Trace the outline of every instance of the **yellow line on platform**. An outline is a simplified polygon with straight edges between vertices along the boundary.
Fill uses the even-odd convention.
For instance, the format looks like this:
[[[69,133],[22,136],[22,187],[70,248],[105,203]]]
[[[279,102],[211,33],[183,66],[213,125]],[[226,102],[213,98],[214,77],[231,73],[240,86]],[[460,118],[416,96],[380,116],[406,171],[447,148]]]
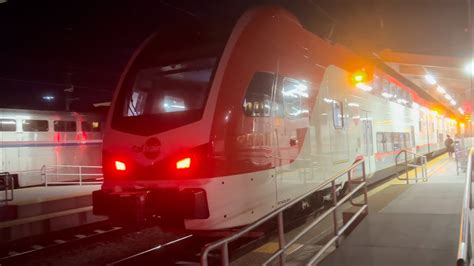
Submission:
[[[428,162],[427,163],[428,178],[434,174],[439,169],[450,161],[447,154],[448,153],[441,155],[433,159]],[[371,196],[379,192],[392,185],[406,185],[406,181],[404,180],[400,180],[397,178],[393,178],[392,180],[388,181],[385,183],[376,187],[369,191],[369,196]],[[415,172],[414,169],[413,169],[408,172],[409,177],[414,177]],[[402,174],[397,177],[405,178],[405,173]],[[434,166],[434,170],[430,171],[429,170]],[[415,181],[411,181],[412,184]],[[424,183],[422,182],[417,182],[420,183]]]

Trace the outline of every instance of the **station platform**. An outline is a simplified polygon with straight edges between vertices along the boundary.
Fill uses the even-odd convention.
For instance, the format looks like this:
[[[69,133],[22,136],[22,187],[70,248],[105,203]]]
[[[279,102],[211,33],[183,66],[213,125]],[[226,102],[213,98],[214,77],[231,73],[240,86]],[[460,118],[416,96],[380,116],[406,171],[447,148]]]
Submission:
[[[37,187],[23,188],[14,190],[14,200],[0,206],[0,244],[4,244],[16,240],[20,239],[48,233],[99,221],[105,220],[105,217],[95,216],[92,213],[92,191],[100,189],[100,185],[72,185],[68,186],[59,186]]]
[[[465,173],[456,174],[456,161],[444,154],[428,162],[428,182],[417,182],[411,181],[409,185],[404,181],[395,178],[370,190],[368,194],[369,198],[369,214],[353,230],[346,238],[341,240],[338,248],[332,247],[325,253],[325,257],[318,265],[330,266],[355,265],[382,265],[386,266],[397,265],[453,265],[456,261],[459,233],[460,216],[461,212],[465,178]],[[327,218],[286,251],[286,265],[304,265],[326,242],[328,236],[332,236],[333,228],[332,218]],[[276,238],[234,261],[232,265],[259,265],[278,249],[278,242]],[[341,224],[344,213],[352,212],[352,206],[349,205],[338,213],[338,223]],[[288,240],[299,231],[299,227],[286,233]],[[413,170],[408,173],[413,176]]]

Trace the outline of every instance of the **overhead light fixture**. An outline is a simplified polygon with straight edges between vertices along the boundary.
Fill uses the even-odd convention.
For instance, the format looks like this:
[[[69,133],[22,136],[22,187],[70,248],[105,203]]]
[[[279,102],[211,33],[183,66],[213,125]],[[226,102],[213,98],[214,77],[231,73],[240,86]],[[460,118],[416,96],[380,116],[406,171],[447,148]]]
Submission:
[[[435,78],[431,75],[430,74],[426,74],[424,77],[427,83],[429,83],[431,85],[435,85],[437,82]]]
[[[457,104],[455,100],[454,99],[450,101],[451,105],[455,106]]]
[[[452,97],[448,94],[446,94],[445,97],[446,100],[451,101],[452,99]]]
[[[460,114],[464,115],[464,110],[462,108],[458,108],[459,113],[462,113]]]
[[[466,64],[465,68],[465,72],[470,75],[474,75],[474,62],[469,62],[471,63]]]
[[[48,101],[52,101],[56,98],[54,96],[50,95],[46,95],[42,97],[44,101],[45,100]]]
[[[442,87],[438,85],[437,87],[437,91],[442,94],[445,94],[446,92],[446,90]]]

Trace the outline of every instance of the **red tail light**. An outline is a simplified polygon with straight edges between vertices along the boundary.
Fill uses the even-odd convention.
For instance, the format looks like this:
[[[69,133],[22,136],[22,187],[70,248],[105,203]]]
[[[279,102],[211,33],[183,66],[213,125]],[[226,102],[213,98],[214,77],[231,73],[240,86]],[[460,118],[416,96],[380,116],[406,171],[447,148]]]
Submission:
[[[126,170],[126,166],[125,163],[124,163],[120,161],[115,161],[115,167],[117,171],[124,171]]]
[[[191,165],[191,158],[189,157],[182,159],[176,162],[176,169],[189,169]]]

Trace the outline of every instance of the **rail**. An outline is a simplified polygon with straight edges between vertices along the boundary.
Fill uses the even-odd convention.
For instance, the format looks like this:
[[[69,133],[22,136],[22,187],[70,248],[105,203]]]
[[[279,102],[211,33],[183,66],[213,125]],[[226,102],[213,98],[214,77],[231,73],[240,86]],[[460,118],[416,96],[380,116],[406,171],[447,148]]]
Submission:
[[[339,172],[333,177],[327,180],[315,188],[301,196],[291,201],[258,220],[227,237],[208,244],[202,249],[201,256],[201,266],[208,266],[208,256],[211,251],[220,249],[221,255],[221,265],[229,265],[229,255],[228,248],[230,243],[238,239],[271,219],[276,217],[277,221],[277,228],[279,244],[279,249],[262,265],[267,265],[278,257],[281,265],[285,265],[285,251],[299,239],[328,216],[332,213],[333,219],[334,231],[334,235],[310,260],[308,264],[315,264],[332,244],[339,245],[339,239],[355,220],[362,215],[362,213],[368,214],[367,180],[364,160],[361,160],[344,170]],[[285,240],[283,212],[307,197],[328,186],[331,185],[332,201],[332,206],[303,229],[292,239],[287,244]],[[354,206],[361,207],[351,218],[346,224],[339,228],[337,220],[337,209],[349,199]],[[350,192],[338,201],[336,190],[336,180],[346,174],[348,179],[347,183]],[[364,202],[359,204],[352,202],[353,195],[363,189]],[[356,179],[352,179],[352,172],[357,166],[362,166],[362,176]],[[353,183],[358,184],[355,188],[352,187]]]
[[[474,158],[474,148],[471,148],[468,156],[464,195],[463,200],[463,204],[461,214],[460,230],[458,246],[457,265],[461,266],[465,266],[470,265],[472,255],[471,236],[470,237],[471,231],[471,222],[472,198],[472,192],[473,170],[472,166]]]
[[[416,184],[419,180],[418,175],[418,168],[421,168],[422,182],[428,182],[427,165],[427,157],[424,155],[420,155],[416,153],[403,149],[398,152],[395,158],[395,164],[397,177],[399,180],[406,181],[408,185],[411,180],[415,180]],[[409,178],[409,168],[413,166],[415,173],[415,178]],[[400,166],[404,166],[405,174],[405,178],[401,178],[399,174],[400,172]],[[403,164],[399,164],[400,155],[404,154],[404,159]],[[408,159],[408,155],[412,155],[412,159]],[[416,162],[420,162],[419,164]]]
[[[1,174],[0,172],[0,176],[3,183],[2,183],[4,191],[4,198],[0,198],[0,202],[2,202],[6,204],[10,201],[13,201],[14,197],[14,180],[12,175],[8,172],[2,172]]]
[[[102,181],[97,181],[103,178],[102,171],[94,173],[90,169],[102,169],[102,166],[95,166],[73,165],[51,165],[49,166],[43,165],[41,169],[41,174],[45,186],[52,185],[79,185],[81,186],[85,184],[102,184]],[[59,177],[67,178],[68,177],[77,177],[76,179],[70,180],[59,180]],[[60,170],[70,169],[68,170],[70,171],[60,172]],[[50,177],[55,177],[54,181],[49,180]]]

